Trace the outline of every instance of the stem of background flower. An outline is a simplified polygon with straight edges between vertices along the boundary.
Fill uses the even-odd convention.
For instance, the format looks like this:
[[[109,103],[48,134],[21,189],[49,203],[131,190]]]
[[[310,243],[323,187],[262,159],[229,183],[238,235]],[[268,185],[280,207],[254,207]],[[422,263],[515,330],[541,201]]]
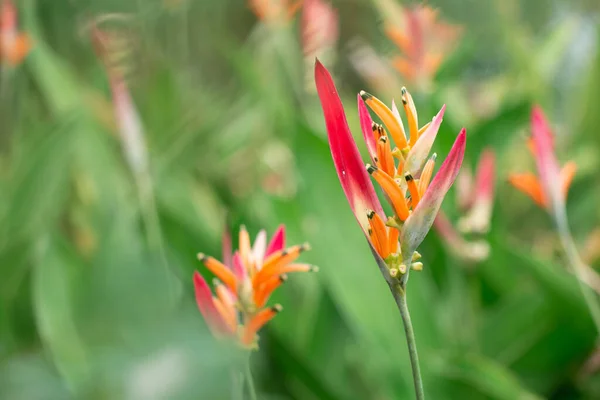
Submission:
[[[253,379],[250,366],[250,355],[246,358],[244,373],[245,379],[248,385],[248,388],[251,400],[257,400],[257,396]]]
[[[581,291],[599,335],[600,335],[600,305],[594,292],[585,282],[586,267],[580,257],[569,228],[566,215],[555,215],[555,221],[562,246],[571,268],[576,277]]]
[[[392,287],[392,292],[401,315],[403,322],[409,353],[413,376],[415,391],[417,400],[424,400],[424,392],[418,357],[415,336],[406,300],[406,290],[399,284]]]
[[[231,372],[232,386],[232,400],[244,400],[244,389],[243,391],[244,383],[244,375],[238,370],[234,368]]]

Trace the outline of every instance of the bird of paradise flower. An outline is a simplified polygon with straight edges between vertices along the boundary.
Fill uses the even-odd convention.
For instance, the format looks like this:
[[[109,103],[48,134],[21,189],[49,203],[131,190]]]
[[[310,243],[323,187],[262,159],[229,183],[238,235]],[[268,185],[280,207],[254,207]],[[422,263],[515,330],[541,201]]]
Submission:
[[[330,148],[334,164],[344,192],[367,240],[379,268],[390,288],[403,320],[409,351],[417,399],[424,399],[424,393],[414,333],[406,300],[406,290],[410,270],[421,270],[424,264],[417,261],[421,255],[416,251],[431,227],[445,195],[456,178],[463,160],[466,142],[466,130],[461,130],[448,156],[437,174],[433,177],[436,155],[428,156],[440,126],[445,109],[445,105],[431,122],[420,127],[415,105],[407,89],[402,89],[402,104],[407,116],[408,137],[395,102],[390,109],[377,98],[365,92],[358,94],[359,119],[372,164],[364,165],[347,122],[344,109],[330,74],[324,66],[317,60],[315,67],[315,80],[324,115]],[[368,174],[380,185],[393,209],[393,215],[387,219]],[[367,106],[381,119],[383,125],[372,122]],[[392,149],[391,144],[392,138],[396,147]]]

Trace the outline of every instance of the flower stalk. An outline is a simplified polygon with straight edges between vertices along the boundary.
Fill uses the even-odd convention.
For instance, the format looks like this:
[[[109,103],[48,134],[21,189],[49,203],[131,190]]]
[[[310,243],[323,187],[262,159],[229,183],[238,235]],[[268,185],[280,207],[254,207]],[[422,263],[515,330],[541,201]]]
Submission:
[[[445,106],[427,123],[420,127],[415,104],[410,94],[404,87],[401,91],[402,108],[407,116],[407,130],[394,101],[389,109],[383,102],[367,92],[361,91],[357,96],[360,125],[369,154],[371,163],[364,165],[347,122],[344,109],[330,74],[317,59],[315,66],[315,80],[324,115],[332,157],[341,185],[353,212],[366,238],[376,262],[394,297],[403,321],[413,373],[417,399],[423,399],[424,395],[414,332],[406,300],[406,289],[410,270],[421,271],[424,263],[418,261],[421,256],[416,250],[431,228],[444,198],[457,176],[463,160],[466,143],[466,131],[462,129],[443,164],[434,176],[436,155],[428,157],[444,115]],[[381,187],[393,211],[392,216],[387,216],[377,196],[371,179]],[[368,108],[381,120],[382,125],[373,122]]]
[[[415,335],[406,299],[406,290],[399,284],[391,288],[402,319],[408,347],[410,361],[411,365],[416,398],[418,400],[424,399],[424,391],[416,342]]]

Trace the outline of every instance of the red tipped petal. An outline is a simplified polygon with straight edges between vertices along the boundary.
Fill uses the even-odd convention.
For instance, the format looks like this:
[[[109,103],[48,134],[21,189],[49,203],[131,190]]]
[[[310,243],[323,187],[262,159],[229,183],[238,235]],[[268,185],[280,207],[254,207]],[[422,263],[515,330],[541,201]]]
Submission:
[[[365,210],[372,209],[385,219],[382,208],[361,158],[358,149],[348,126],[342,103],[329,73],[323,65],[317,60],[315,66],[315,80],[325,119],[330,147],[334,164],[344,192],[350,204],[351,208],[363,230],[367,235],[368,223]]]
[[[223,333],[227,331],[227,326],[219,314],[213,302],[212,293],[210,288],[205,280],[199,272],[195,271],[193,277],[195,292],[196,303],[200,311],[213,333]]]
[[[444,197],[456,178],[462,164],[466,145],[466,130],[463,128],[459,134],[448,156],[442,165],[416,208],[406,221],[403,227],[400,240],[404,257],[411,257],[414,252],[424,239],[431,227],[441,206]]]
[[[415,176],[419,173],[427,159],[427,158],[432,147],[438,132],[444,115],[446,106],[444,105],[435,117],[433,118],[431,123],[422,135],[420,135],[415,145],[411,149],[408,154],[403,169],[403,174],[410,173]]]
[[[479,161],[477,169],[475,195],[475,203],[482,202],[488,202],[492,201],[494,194],[495,172],[495,154],[492,149],[484,149],[484,151]]]
[[[276,231],[273,236],[267,247],[265,255],[265,259],[275,252],[282,250],[285,246],[285,238],[286,236],[285,231],[285,227],[282,223]]]
[[[560,181],[560,169],[554,153],[553,139],[550,127],[542,110],[539,106],[535,106],[532,111],[531,120],[532,135],[535,152],[535,157],[541,184],[552,210],[557,210],[564,207],[564,199],[562,195]]]
[[[232,269],[234,274],[238,280],[242,281],[246,278],[247,274],[246,267],[238,251],[237,251],[233,254],[232,263]]]
[[[475,192],[472,205],[467,215],[459,221],[459,229],[464,232],[475,232],[484,233],[488,231],[492,214],[495,180],[495,155],[492,149],[485,149],[479,161],[477,171]],[[458,182],[463,171],[462,170],[457,181]]]
[[[372,119],[362,97],[358,93],[357,97],[359,117],[362,131],[365,142],[372,162],[375,164],[374,158],[376,157],[377,153],[377,147],[373,133],[372,123],[373,123]]]

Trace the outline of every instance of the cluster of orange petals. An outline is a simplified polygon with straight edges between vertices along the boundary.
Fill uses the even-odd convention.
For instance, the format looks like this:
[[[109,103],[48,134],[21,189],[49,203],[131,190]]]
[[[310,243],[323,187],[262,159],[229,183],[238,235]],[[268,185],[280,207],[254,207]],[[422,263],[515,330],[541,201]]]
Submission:
[[[443,60],[461,35],[461,27],[438,21],[438,11],[429,7],[420,5],[411,7],[402,7],[402,14],[399,20],[389,21],[386,25],[386,34],[402,52],[402,56],[396,56],[392,62],[394,66],[403,76],[407,80],[414,82],[424,79],[429,80],[436,74]]]
[[[24,33],[20,33],[17,29],[17,9],[11,0],[3,0],[0,6],[0,58],[4,61],[13,66],[20,64],[30,51],[32,46],[31,41],[28,35]]]
[[[286,22],[290,21],[302,6],[302,0],[293,1],[289,0],[249,0],[249,7],[256,16],[259,19],[264,22],[270,22],[281,21]]]
[[[214,288],[215,296],[200,273],[195,272],[194,281],[197,305],[215,336],[236,338],[243,347],[250,348],[256,345],[257,332],[281,310],[281,305],[265,307],[270,295],[287,279],[287,273],[315,271],[316,267],[311,265],[294,263],[302,252],[310,248],[307,244],[291,246],[285,249],[285,230],[282,225],[267,246],[265,231],[260,231],[252,247],[247,230],[242,226],[239,236],[239,250],[231,256],[224,255],[224,262],[200,253],[197,258],[215,275]]]

